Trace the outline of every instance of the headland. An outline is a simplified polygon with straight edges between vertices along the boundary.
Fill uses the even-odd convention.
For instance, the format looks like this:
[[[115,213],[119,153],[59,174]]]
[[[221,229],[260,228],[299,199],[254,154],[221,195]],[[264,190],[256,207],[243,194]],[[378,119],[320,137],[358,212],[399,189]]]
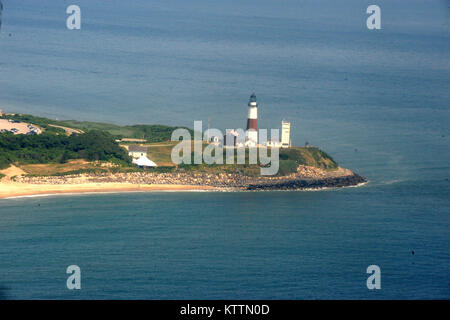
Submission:
[[[279,149],[279,169],[277,175],[267,176],[260,175],[261,163],[253,164],[208,164],[176,165],[171,161],[171,151],[175,144],[170,139],[170,134],[177,128],[160,125],[121,126],[88,122],[68,121],[59,121],[27,115],[1,115],[10,124],[26,123],[28,128],[33,126],[42,130],[36,134],[20,134],[9,132],[0,133],[0,198],[46,194],[105,192],[195,191],[248,191],[283,190],[305,190],[356,186],[366,182],[365,178],[347,169],[341,167],[327,154],[318,148],[310,146]],[[156,167],[141,167],[132,162],[135,151],[141,152],[159,166]],[[210,142],[202,142],[202,148],[207,148]],[[139,148],[129,148],[138,144]]]

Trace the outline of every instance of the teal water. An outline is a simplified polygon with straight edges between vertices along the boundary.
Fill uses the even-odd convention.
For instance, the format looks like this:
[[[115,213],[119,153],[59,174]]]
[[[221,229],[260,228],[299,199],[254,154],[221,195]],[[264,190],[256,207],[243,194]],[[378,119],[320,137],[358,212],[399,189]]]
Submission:
[[[69,196],[1,201],[2,215],[0,222],[0,271],[2,283],[9,298],[39,299],[43,298],[186,299],[216,299],[225,298],[248,299],[335,299],[339,298],[408,299],[448,298],[450,293],[448,271],[450,267],[449,240],[448,198],[441,192],[436,192],[434,183],[427,184],[398,183],[381,187],[365,187],[319,192],[169,193]],[[76,292],[67,290],[65,268],[73,263],[81,267],[82,289]],[[369,291],[366,286],[366,268],[372,264],[380,265],[383,287],[378,291]]]
[[[13,298],[332,298],[450,298],[449,270],[450,218],[449,188],[450,14],[447,1],[398,1],[377,1],[382,10],[382,30],[373,32],[365,28],[367,1],[174,1],[77,1],[82,10],[82,31],[68,31],[65,27],[65,9],[72,1],[4,0],[3,22],[0,34],[0,109],[52,117],[114,122],[119,124],[156,123],[193,126],[193,121],[211,119],[211,127],[234,128],[245,126],[247,97],[255,90],[260,104],[260,125],[269,128],[278,128],[282,119],[291,120],[294,145],[302,145],[306,141],[323,149],[342,165],[367,177],[370,182],[364,187],[314,192],[216,193],[168,193],[65,196],[0,200],[0,297]],[[67,291],[65,268],[72,263],[82,268],[82,291]],[[382,290],[370,292],[366,287],[366,267],[372,263],[381,266]]]

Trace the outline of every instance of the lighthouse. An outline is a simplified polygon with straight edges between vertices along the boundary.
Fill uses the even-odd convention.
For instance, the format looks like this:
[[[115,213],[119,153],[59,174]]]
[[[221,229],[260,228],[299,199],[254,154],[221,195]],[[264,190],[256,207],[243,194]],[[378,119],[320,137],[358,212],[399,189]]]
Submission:
[[[246,134],[246,146],[256,147],[258,143],[257,121],[258,105],[255,93],[253,93],[250,98],[248,105],[248,116]]]

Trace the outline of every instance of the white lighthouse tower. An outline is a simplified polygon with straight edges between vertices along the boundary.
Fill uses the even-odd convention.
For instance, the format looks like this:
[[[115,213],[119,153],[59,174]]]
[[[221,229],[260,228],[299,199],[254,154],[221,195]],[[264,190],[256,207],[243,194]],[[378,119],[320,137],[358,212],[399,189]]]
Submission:
[[[248,116],[246,134],[246,141],[245,145],[248,146],[252,147],[256,147],[258,143],[257,118],[258,108],[258,104],[256,99],[256,95],[253,93],[250,98],[248,105],[249,110],[248,111]]]

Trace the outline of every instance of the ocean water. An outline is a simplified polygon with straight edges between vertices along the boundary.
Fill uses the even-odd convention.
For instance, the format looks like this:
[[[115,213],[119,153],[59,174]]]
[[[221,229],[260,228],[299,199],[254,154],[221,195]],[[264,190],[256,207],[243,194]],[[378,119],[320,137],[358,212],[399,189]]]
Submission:
[[[260,103],[260,126],[279,129],[282,118],[292,121],[293,144],[302,145],[307,141],[329,153],[339,164],[370,179],[363,187],[310,192],[180,193],[139,193],[44,197],[0,200],[0,297],[33,299],[136,298],[248,298],[306,299],[313,298],[425,299],[450,297],[450,214],[449,191],[450,11],[448,1],[377,1],[382,11],[382,30],[370,31],[365,25],[367,1],[179,1],[77,1],[82,11],[82,30],[70,31],[65,28],[65,9],[72,1],[5,0],[0,35],[0,110],[23,112],[55,118],[112,122],[120,124],[151,123],[192,126],[194,120],[210,121],[212,128],[240,128],[246,124],[247,99],[254,90]],[[82,271],[82,290],[66,290],[66,266],[78,264]],[[368,290],[366,268],[373,263],[381,267],[382,290]]]
[[[371,186],[330,191],[311,192],[167,193],[69,196],[8,200],[2,200],[2,218],[0,222],[0,270],[2,284],[7,298],[46,299],[106,299],[218,299],[223,298],[250,299],[409,299],[450,298],[448,271],[450,267],[449,243],[448,198],[433,184],[394,183],[381,187]],[[74,264],[81,268],[81,291],[71,291],[66,288],[66,267]],[[366,286],[366,268],[373,263],[381,268],[381,290],[369,291]]]

